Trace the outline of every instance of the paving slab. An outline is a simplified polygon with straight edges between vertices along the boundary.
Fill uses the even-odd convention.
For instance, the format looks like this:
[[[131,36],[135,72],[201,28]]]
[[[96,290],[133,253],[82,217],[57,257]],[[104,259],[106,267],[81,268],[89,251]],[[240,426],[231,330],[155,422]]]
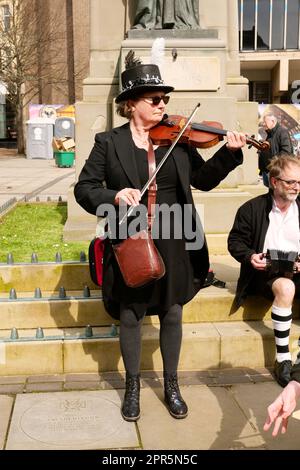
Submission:
[[[162,450],[166,449],[173,450],[218,450],[241,449],[265,449],[265,442],[258,429],[248,422],[245,414],[233,397],[228,388],[222,387],[208,387],[204,384],[187,387],[181,387],[181,392],[189,407],[189,416],[185,419],[174,419],[168,412],[163,402],[163,392],[161,388],[152,389],[148,388],[143,389],[141,395],[141,417],[137,424],[141,437],[143,448],[149,450]]]
[[[267,406],[278,396],[282,389],[279,385],[274,382],[269,383],[245,384],[233,385],[232,392],[237,402],[243,411],[248,421],[251,425],[262,433],[265,444],[265,448],[269,450],[299,450],[300,446],[300,404],[299,402],[293,415],[289,420],[288,429],[287,433],[283,435],[281,434],[273,438],[270,431],[267,433],[263,431],[263,426],[267,413]],[[224,421],[222,432],[226,431],[229,424],[230,426],[230,419],[227,424]]]
[[[56,200],[60,195],[65,201],[70,186],[75,182],[75,168],[59,168],[56,166],[55,159],[27,159],[23,157],[10,158],[9,156],[0,158],[0,206],[7,202],[14,196],[20,201],[25,196],[32,195],[32,200],[34,200],[36,195],[40,196],[40,200],[47,200],[48,196],[52,197]]]
[[[7,450],[54,450],[123,449],[133,449],[140,448],[140,446],[135,424],[124,421],[120,413],[121,398],[117,391],[113,390],[103,391],[62,392],[46,393],[33,393],[29,395],[17,395],[6,447]]]
[[[14,398],[12,397],[7,396],[3,395],[0,395],[0,417],[1,415],[0,424],[0,450],[3,450],[6,436],[7,434],[9,423],[12,408],[14,400]]]

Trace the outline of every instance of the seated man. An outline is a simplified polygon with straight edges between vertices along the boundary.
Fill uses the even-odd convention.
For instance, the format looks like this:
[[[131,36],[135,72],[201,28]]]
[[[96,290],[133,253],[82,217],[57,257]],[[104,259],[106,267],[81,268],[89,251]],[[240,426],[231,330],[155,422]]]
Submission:
[[[268,270],[265,255],[268,250],[299,253],[300,224],[300,203],[298,196],[300,189],[300,159],[290,155],[286,155],[278,157],[274,157],[268,167],[270,180],[270,192],[248,201],[239,208],[232,228],[228,238],[228,250],[233,257],[241,263],[241,268],[234,305],[238,308],[242,304],[247,295],[252,294],[263,295],[273,300],[272,311],[272,316],[276,348],[276,358],[274,372],[278,383],[283,387],[289,382],[292,365],[289,349],[289,336],[292,319],[292,306],[295,295],[300,298],[300,274],[291,272],[289,277],[284,277],[281,273]],[[297,270],[300,266],[297,260],[293,266]]]
[[[291,375],[291,380],[288,384],[275,400],[267,407],[268,415],[265,422],[264,426],[264,430],[268,431],[274,422],[274,427],[272,433],[273,436],[276,436],[281,426],[281,433],[283,434],[286,432],[288,424],[288,420],[290,416],[293,412],[297,405],[297,401],[300,397],[300,353],[298,353],[297,360],[292,368]]]

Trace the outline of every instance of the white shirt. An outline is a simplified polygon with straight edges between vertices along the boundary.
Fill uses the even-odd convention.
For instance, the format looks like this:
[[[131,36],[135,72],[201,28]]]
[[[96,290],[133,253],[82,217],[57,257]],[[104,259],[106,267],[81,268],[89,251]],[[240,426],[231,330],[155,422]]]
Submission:
[[[299,253],[299,241],[300,237],[299,222],[299,213],[296,201],[292,202],[287,212],[283,213],[280,210],[277,206],[275,200],[273,199],[272,209],[269,214],[269,225],[265,239],[263,252],[266,253],[267,249],[275,249],[288,252],[293,251]]]

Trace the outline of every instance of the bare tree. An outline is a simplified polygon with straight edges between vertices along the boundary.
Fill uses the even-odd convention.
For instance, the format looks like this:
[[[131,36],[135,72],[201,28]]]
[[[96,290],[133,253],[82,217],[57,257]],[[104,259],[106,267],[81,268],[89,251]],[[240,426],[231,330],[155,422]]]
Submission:
[[[63,23],[60,18],[62,12],[53,13],[49,7],[50,2],[43,0],[10,0],[10,15],[9,22],[0,22],[0,80],[5,84],[8,93],[7,98],[11,103],[16,115],[18,146],[18,153],[24,153],[24,128],[23,123],[24,109],[37,95],[39,103],[42,103],[43,94],[47,86],[68,90],[68,64],[62,50],[65,45],[67,36],[67,22]]]

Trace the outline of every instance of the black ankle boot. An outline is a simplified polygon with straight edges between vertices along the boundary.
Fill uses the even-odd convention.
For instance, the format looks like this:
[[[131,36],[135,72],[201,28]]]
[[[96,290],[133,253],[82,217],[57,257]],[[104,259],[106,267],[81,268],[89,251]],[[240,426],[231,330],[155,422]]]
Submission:
[[[131,375],[126,372],[126,387],[124,399],[121,411],[123,418],[127,421],[135,421],[139,419],[140,415],[139,397],[140,397],[140,375]]]
[[[178,384],[177,378],[177,374],[168,375],[166,374],[164,378],[165,402],[171,415],[175,418],[185,418],[188,413],[188,408],[186,404],[181,395]]]

